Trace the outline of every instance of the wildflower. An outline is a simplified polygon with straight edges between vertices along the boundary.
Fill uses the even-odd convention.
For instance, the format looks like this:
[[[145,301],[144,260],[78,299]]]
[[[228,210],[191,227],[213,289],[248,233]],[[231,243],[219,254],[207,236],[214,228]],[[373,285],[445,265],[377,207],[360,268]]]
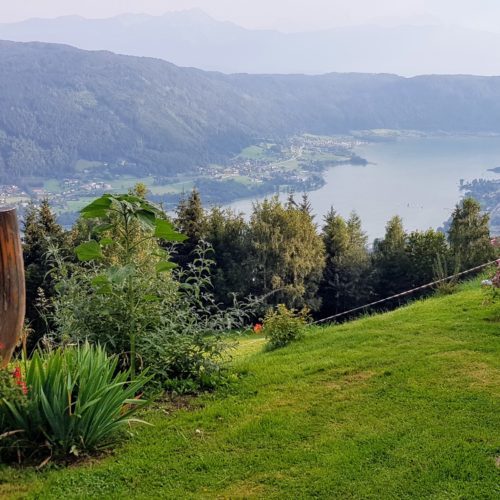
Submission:
[[[257,334],[261,332],[263,328],[263,325],[259,323],[258,323],[254,325],[253,329],[254,333],[256,333]]]
[[[28,389],[26,383],[22,378],[21,368],[20,367],[16,367],[13,373],[13,376],[15,380],[16,385],[20,386],[24,395],[28,395]]]
[[[21,385],[22,391],[24,395],[27,395],[28,393],[28,389],[26,383],[27,382],[22,381],[20,385]]]

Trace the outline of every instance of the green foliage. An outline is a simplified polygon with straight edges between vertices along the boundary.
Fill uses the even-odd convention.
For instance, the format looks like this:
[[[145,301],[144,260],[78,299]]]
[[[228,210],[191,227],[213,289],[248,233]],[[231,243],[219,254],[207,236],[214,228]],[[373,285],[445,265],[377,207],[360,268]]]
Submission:
[[[151,259],[151,249],[156,247],[155,272],[164,272],[172,268],[172,264],[168,261],[168,255],[155,244],[154,239],[172,242],[180,242],[185,240],[186,236],[176,232],[161,210],[140,196],[131,193],[120,195],[103,195],[81,210],[83,219],[98,219],[102,223],[93,229],[100,237],[99,241],[93,240],[80,244],[75,250],[80,261],[85,262],[105,259],[105,252],[114,257],[115,265],[108,266],[105,272],[92,277],[91,283],[101,294],[110,296],[123,306],[116,311],[122,312],[127,321],[123,326],[123,332],[128,338],[129,346],[121,352],[129,352],[132,377],[135,373],[136,359],[136,340],[142,326],[136,311],[145,299],[155,295],[148,294],[144,295],[140,285],[147,269],[139,265],[142,258]],[[146,321],[146,316],[141,318]],[[153,247],[147,246],[152,243]]]
[[[488,262],[494,259],[495,255],[495,251],[491,243],[489,227],[489,216],[481,212],[480,204],[475,200],[471,198],[465,198],[461,203],[457,205],[453,213],[450,227],[448,233],[448,239],[451,251],[456,257],[460,261],[462,270],[471,268]]]
[[[7,369],[0,370],[0,457],[1,459],[2,441],[7,439],[13,430],[8,428],[8,424],[6,408],[1,401],[4,400],[9,401],[16,405],[23,406],[26,400],[26,388],[25,383],[21,378],[20,367],[16,368],[18,375],[16,379],[16,373],[10,365]]]
[[[299,339],[303,336],[306,327],[309,312],[307,308],[303,308],[300,312],[288,309],[284,304],[278,304],[276,308],[268,310],[264,319],[263,330],[268,341],[268,345],[270,349],[274,349],[286,346],[290,343]]]
[[[249,228],[242,214],[237,214],[228,209],[222,209],[215,207],[206,215],[206,232],[204,238],[212,246],[214,265],[212,269],[212,278],[215,300],[222,303],[226,306],[231,306],[234,301],[234,295],[241,297],[247,296],[251,287],[250,279],[251,273],[249,262],[251,256],[249,234]]]
[[[183,246],[177,249],[173,260],[185,269],[196,258],[195,254],[195,250],[198,246],[203,238],[205,233],[205,212],[202,206],[200,195],[198,191],[194,189],[189,196],[180,200],[176,212],[175,225],[187,238]]]
[[[378,297],[383,298],[390,296],[409,289],[411,286],[411,277],[408,272],[410,264],[409,257],[406,251],[406,247],[407,235],[404,229],[402,219],[396,215],[387,223],[385,235],[383,239],[375,240],[374,244],[373,259],[374,273],[373,277],[374,281],[374,289]]]
[[[236,303],[223,311],[213,297],[211,275],[213,263],[208,257],[211,250],[206,244],[192,250],[191,261],[184,270],[168,260],[169,255],[158,243],[184,241],[186,237],[175,231],[159,209],[136,194],[114,196],[106,195],[96,200],[81,212],[85,218],[98,218],[91,230],[98,238],[80,244],[76,251],[83,265],[71,265],[55,255],[54,269],[57,276],[57,295],[54,300],[51,316],[55,326],[54,341],[65,344],[87,340],[104,345],[110,353],[117,354],[125,367],[130,366],[132,373],[148,368],[154,384],[170,390],[179,386],[181,391],[195,389],[210,389],[219,384],[224,377],[223,366],[228,345],[223,333],[243,326],[248,316],[247,306]]]
[[[116,440],[118,430],[134,421],[133,414],[147,402],[136,397],[148,379],[142,375],[130,381],[130,371],[117,372],[117,358],[108,356],[103,348],[86,343],[77,347],[68,347],[49,352],[35,352],[31,360],[24,364],[27,395],[12,397],[12,391],[2,393],[0,397],[0,413],[4,419],[4,430],[14,434],[5,439],[3,444],[7,452],[14,450],[25,458],[37,453],[63,457],[103,449],[112,445]]]
[[[410,286],[416,286],[426,284],[432,281],[436,275],[436,265],[437,261],[445,265],[451,258],[444,233],[435,231],[431,229],[424,232],[418,231],[411,232],[407,237],[406,246],[406,252],[409,258],[409,267],[408,271],[411,278]]]
[[[23,252],[26,280],[26,318],[30,325],[31,334],[28,339],[28,346],[31,351],[38,342],[50,329],[51,325],[47,324],[41,313],[41,309],[51,298],[54,294],[54,283],[51,276],[52,264],[50,258],[50,252],[56,249],[63,255],[68,254],[68,237],[61,226],[56,222],[56,218],[50,207],[49,202],[45,198],[38,207],[31,203],[24,214],[23,243]]]
[[[231,308],[221,309],[213,298],[210,274],[211,262],[208,258],[209,248],[200,248],[194,262],[185,270],[177,269],[173,274],[169,272],[159,273],[153,267],[143,269],[133,277],[134,295],[133,309],[128,306],[127,282],[130,269],[110,267],[104,272],[99,267],[81,268],[68,268],[62,261],[58,267],[60,274],[53,314],[56,327],[55,340],[66,344],[87,339],[92,342],[103,344],[109,352],[118,354],[126,367],[130,364],[130,345],[128,335],[130,324],[137,324],[136,353],[139,371],[147,367],[155,384],[169,390],[179,387],[194,389],[212,389],[224,379],[223,365],[228,347],[226,332],[241,328],[246,321],[249,312],[244,304],[234,304]]]
[[[370,295],[370,272],[371,264],[367,246],[367,238],[361,227],[361,221],[354,212],[350,217],[347,222],[339,215],[332,208],[325,218],[325,223],[323,227],[322,236],[326,251],[326,265],[323,275],[320,291],[323,303],[322,312],[324,316],[339,313],[367,302]]]
[[[317,233],[311,214],[290,202],[284,205],[275,197],[255,204],[250,223],[250,245],[249,266],[253,271],[251,276],[252,290],[256,295],[268,297],[268,304],[284,303],[290,307],[301,307],[306,306],[318,310],[319,304],[317,293],[325,262],[323,241]]]
[[[459,261],[455,261],[454,268],[450,267],[452,259],[447,259],[438,254],[434,264],[434,281],[440,281],[435,287],[437,295],[451,295],[458,289],[458,278],[446,279],[460,272],[460,265]]]

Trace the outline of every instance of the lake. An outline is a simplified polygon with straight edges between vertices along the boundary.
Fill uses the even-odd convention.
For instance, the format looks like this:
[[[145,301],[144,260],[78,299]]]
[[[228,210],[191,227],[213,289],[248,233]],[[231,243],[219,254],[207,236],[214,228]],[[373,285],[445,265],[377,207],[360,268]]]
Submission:
[[[407,230],[438,228],[449,216],[462,195],[459,188],[461,179],[468,181],[478,178],[494,178],[499,176],[487,170],[500,166],[500,137],[467,137],[442,137],[405,139],[389,142],[372,143],[358,147],[356,153],[371,162],[368,166],[339,166],[328,169],[325,173],[325,186],[309,194],[316,218],[319,223],[332,205],[344,218],[354,209],[362,219],[364,228],[371,240],[383,235],[386,222],[394,215],[401,215]],[[245,199],[228,205],[236,210],[249,214],[254,200]]]

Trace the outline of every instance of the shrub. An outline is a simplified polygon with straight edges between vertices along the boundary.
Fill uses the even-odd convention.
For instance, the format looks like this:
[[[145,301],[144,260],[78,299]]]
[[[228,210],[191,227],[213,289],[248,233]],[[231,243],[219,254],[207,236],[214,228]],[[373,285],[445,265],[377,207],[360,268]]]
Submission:
[[[202,389],[213,389],[224,380],[223,366],[229,346],[226,333],[243,326],[253,305],[250,300],[243,304],[235,303],[232,308],[222,309],[214,299],[210,274],[212,262],[207,255],[211,250],[203,245],[196,250],[196,256],[186,271],[178,268],[170,272],[160,272],[142,265],[133,276],[134,306],[128,307],[127,281],[113,269],[104,270],[96,265],[76,266],[61,261],[55,267],[59,273],[53,305],[51,321],[56,327],[53,338],[56,344],[80,343],[87,340],[93,343],[100,343],[109,353],[118,355],[124,367],[129,367],[130,352],[127,331],[131,322],[138,326],[136,340],[137,372],[147,368],[154,385],[171,391],[192,392]]]
[[[265,317],[263,330],[266,337],[269,341],[268,345],[270,349],[274,349],[285,346],[291,342],[301,338],[307,324],[308,312],[307,307],[298,312],[292,309],[288,309],[284,304],[279,304],[276,309],[270,309]]]
[[[29,457],[45,449],[52,456],[61,457],[99,450],[110,446],[115,440],[119,429],[133,421],[132,415],[147,402],[138,398],[137,394],[148,380],[142,375],[129,382],[130,372],[117,372],[117,358],[108,356],[102,347],[85,344],[81,346],[45,352],[35,352],[31,360],[24,364],[25,380],[19,371],[13,383],[3,384],[0,396],[0,418],[3,422],[5,438],[1,442],[4,455],[15,450],[20,457]],[[1,378],[5,382],[5,372]]]

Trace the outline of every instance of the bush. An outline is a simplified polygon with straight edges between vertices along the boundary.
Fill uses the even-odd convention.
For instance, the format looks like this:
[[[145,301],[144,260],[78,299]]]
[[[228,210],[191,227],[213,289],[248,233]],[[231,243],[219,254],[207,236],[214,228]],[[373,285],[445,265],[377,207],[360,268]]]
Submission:
[[[136,397],[148,379],[142,375],[129,382],[130,372],[117,372],[117,358],[108,356],[102,347],[87,344],[77,347],[70,347],[49,352],[35,352],[31,360],[24,364],[25,380],[18,367],[14,378],[10,372],[3,372],[0,399],[0,418],[4,430],[0,453],[7,455],[15,450],[18,457],[28,458],[45,449],[51,456],[61,457],[104,449],[114,443],[119,429],[133,421],[132,415],[147,402]]]
[[[203,245],[195,250],[196,257],[186,270],[178,268],[171,272],[158,273],[155,269],[142,266],[133,278],[134,307],[128,307],[127,282],[112,269],[103,271],[101,267],[90,264],[86,267],[76,266],[60,261],[56,267],[58,274],[55,296],[50,320],[56,327],[53,338],[56,344],[80,343],[86,340],[100,344],[111,354],[117,354],[124,368],[130,366],[129,338],[126,331],[130,324],[137,325],[136,346],[137,372],[147,368],[154,386],[171,391],[190,393],[200,390],[211,390],[225,380],[223,366],[229,346],[226,332],[242,328],[253,305],[250,300],[244,304],[235,303],[231,308],[223,309],[215,302],[210,275],[210,270],[213,263],[207,256],[211,249]]]
[[[298,312],[287,308],[284,304],[279,304],[275,310],[270,309],[266,315],[264,321],[263,330],[266,337],[269,341],[268,345],[271,350],[285,346],[291,342],[297,340],[302,337],[307,324],[308,312],[307,307]]]
[[[53,252],[52,278],[56,284],[54,297],[47,311],[49,323],[55,326],[52,338],[56,344],[80,343],[87,340],[102,345],[109,353],[118,355],[124,368],[130,367],[132,375],[148,368],[155,385],[171,391],[194,392],[199,389],[212,389],[224,379],[222,365],[229,345],[224,336],[226,332],[241,327],[248,315],[249,304],[237,304],[224,310],[215,302],[210,274],[213,263],[207,256],[213,249],[203,242],[191,252],[188,269],[179,268],[169,260],[171,252],[176,250],[175,244],[183,241],[187,238],[174,230],[162,210],[141,197],[140,189],[136,187],[136,194],[120,195],[105,195],[82,209],[81,227],[87,227],[88,220],[95,239],[87,240],[75,248],[80,263],[72,263]]]

